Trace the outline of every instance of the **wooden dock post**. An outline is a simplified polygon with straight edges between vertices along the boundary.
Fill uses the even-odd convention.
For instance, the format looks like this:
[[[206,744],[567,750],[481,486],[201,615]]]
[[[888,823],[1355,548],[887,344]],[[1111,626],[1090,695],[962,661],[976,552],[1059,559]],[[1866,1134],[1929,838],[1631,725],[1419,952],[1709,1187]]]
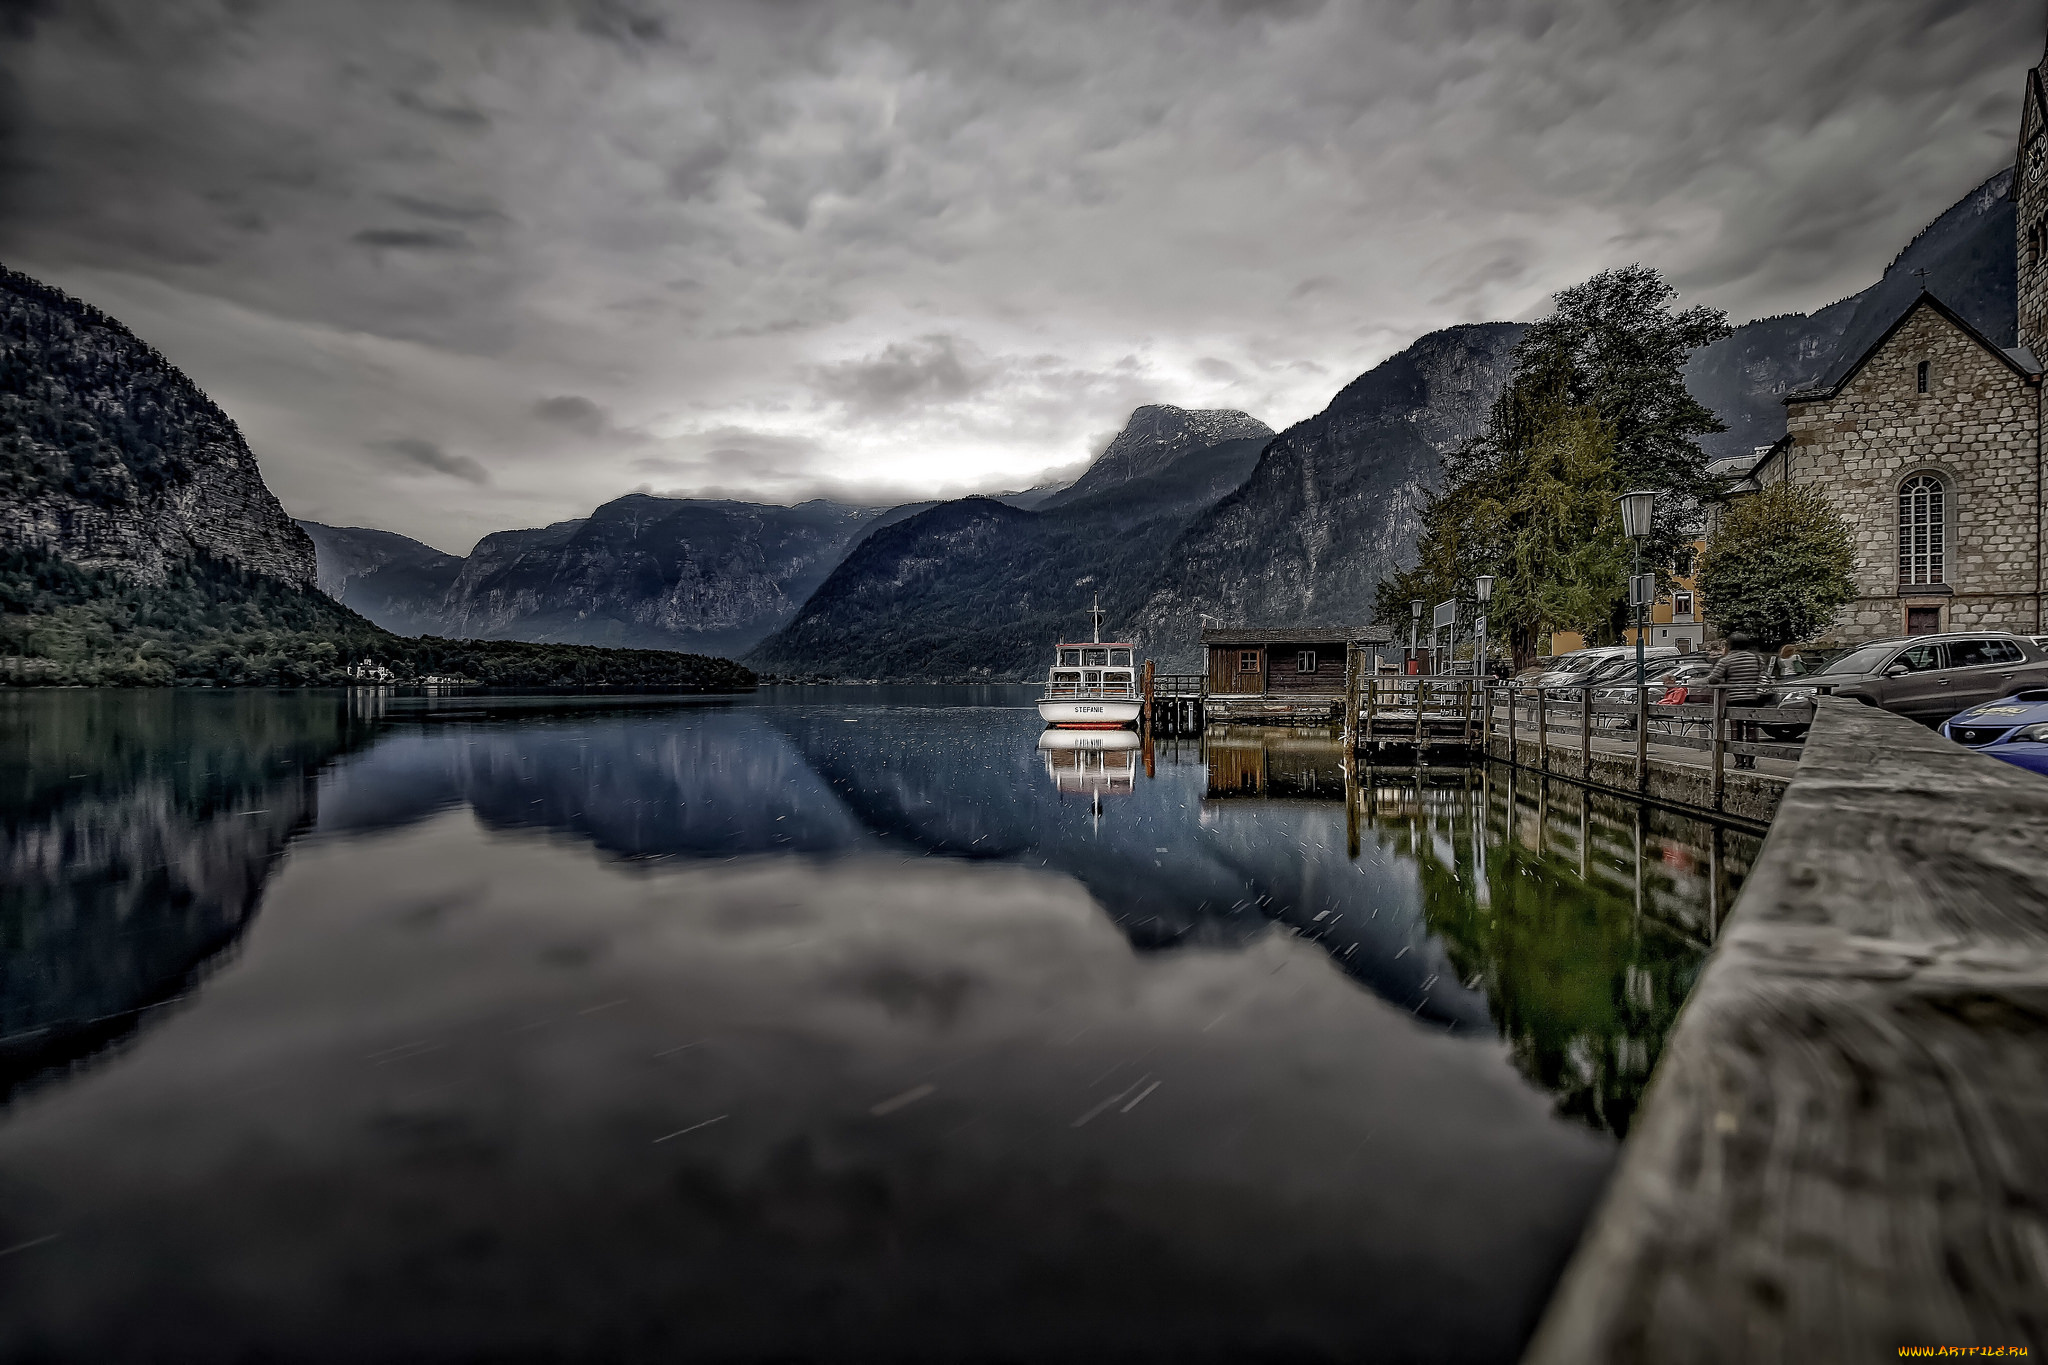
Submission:
[[[1140,728],[1142,733],[1150,735],[1153,729],[1154,715],[1154,690],[1155,662],[1149,658],[1144,663],[1142,671]]]
[[[1347,644],[1346,685],[1342,731],[1344,737],[1347,756],[1356,752],[1358,745],[1358,719],[1363,651],[1355,644]]]

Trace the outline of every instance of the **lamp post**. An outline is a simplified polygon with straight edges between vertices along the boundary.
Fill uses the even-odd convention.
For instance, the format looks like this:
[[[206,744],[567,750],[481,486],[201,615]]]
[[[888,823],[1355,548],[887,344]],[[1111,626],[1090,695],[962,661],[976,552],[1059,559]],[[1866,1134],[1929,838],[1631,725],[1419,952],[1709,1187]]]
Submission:
[[[1651,533],[1657,491],[1637,490],[1619,496],[1624,533],[1634,544],[1634,569],[1630,581],[1630,601],[1636,623],[1636,687],[1640,693],[1646,682],[1644,661],[1647,608],[1654,589],[1646,591],[1640,560],[1643,540]]]
[[[1409,663],[1411,671],[1419,673],[1419,622],[1425,603],[1419,599],[1411,600],[1411,638],[1409,654]]]
[[[1475,625],[1476,640],[1475,649],[1475,680],[1482,674],[1486,666],[1485,660],[1487,629],[1487,606],[1490,600],[1495,582],[1494,575],[1481,575],[1475,578],[1475,598],[1479,608]]]

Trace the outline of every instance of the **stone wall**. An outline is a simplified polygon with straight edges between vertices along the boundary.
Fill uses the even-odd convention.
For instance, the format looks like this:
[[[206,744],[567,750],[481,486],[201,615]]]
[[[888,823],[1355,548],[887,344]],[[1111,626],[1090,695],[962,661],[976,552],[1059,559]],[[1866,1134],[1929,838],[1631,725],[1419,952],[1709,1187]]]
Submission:
[[[1732,914],[1662,1053],[1611,1185],[1525,1357],[1525,1365],[1635,1365],[1648,1361],[1718,1363],[1897,1360],[1900,1347],[2026,1346],[2048,1342],[2048,783],[1876,709],[1823,697],[1803,760]]]
[[[1833,395],[1789,404],[1785,478],[1820,487],[1853,528],[1857,541],[1854,577],[1859,596],[1838,618],[1837,634],[1850,641],[1902,634],[1907,605],[1938,607],[1943,629],[1994,628],[2030,632],[2040,629],[2039,585],[2041,455],[2039,387],[1924,298],[1875,354]],[[1947,485],[1945,583],[1924,594],[1900,586],[1898,566],[1897,495],[1903,479],[1920,472],[1937,473]],[[1917,392],[1917,365],[1929,363],[1929,393]]]

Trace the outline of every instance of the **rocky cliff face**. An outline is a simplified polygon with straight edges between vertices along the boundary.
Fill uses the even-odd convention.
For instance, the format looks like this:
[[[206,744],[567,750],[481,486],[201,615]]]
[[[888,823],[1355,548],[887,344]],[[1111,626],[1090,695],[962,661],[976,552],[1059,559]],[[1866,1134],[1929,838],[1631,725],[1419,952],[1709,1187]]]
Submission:
[[[1188,410],[1166,405],[1145,405],[1134,410],[1126,426],[1075,483],[1043,500],[1039,505],[1049,507],[1074,502],[1158,472],[1192,451],[1217,446],[1226,442],[1271,437],[1274,433],[1266,424],[1235,410]]]
[[[486,536],[467,557],[452,556],[390,532],[302,523],[318,546],[320,587],[382,627],[402,634],[740,653],[783,624],[863,534],[917,509],[858,508],[820,501],[789,507],[630,495],[598,508],[590,517]]]
[[[1183,441],[1200,442],[1219,429],[1254,432],[1213,444],[1161,448],[1148,439],[1123,443],[1122,450],[1149,468],[1072,499],[1050,500],[1035,512],[983,497],[942,504],[870,536],[834,571],[791,622],[748,657],[751,666],[783,672],[898,678],[1014,679],[1042,673],[1051,641],[1086,629],[1088,604],[1100,592],[1111,632],[1124,630],[1167,549],[1190,521],[1249,475],[1268,439],[1264,427],[1237,414],[1185,414],[1173,409],[1140,409],[1133,422],[1160,431],[1155,414],[1234,419],[1220,423],[1168,419]]]
[[[146,583],[161,583],[168,565],[203,555],[307,589],[315,580],[314,547],[265,486],[254,457],[233,422],[164,357],[106,315],[20,273],[0,268],[0,545],[41,548],[80,566],[117,568]]]
[[[365,528],[338,528],[301,520],[298,524],[311,538],[316,549],[319,590],[385,629],[411,636],[441,633],[447,597],[465,560],[395,533]]]
[[[1222,623],[1295,624],[1362,624],[1370,621],[1376,583],[1412,555],[1421,509],[1437,481],[1441,456],[1476,432],[1507,377],[1522,324],[1492,323],[1456,327],[1430,334],[1344,388],[1324,411],[1273,438],[1249,479],[1194,521],[1166,555],[1134,617],[1150,652],[1183,666],[1192,666],[1203,613]]]

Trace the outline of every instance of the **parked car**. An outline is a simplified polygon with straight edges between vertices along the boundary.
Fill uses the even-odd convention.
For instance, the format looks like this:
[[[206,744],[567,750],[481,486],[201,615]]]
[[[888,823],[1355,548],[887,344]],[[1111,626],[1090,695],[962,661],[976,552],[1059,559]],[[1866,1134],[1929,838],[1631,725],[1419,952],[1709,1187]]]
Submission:
[[[1563,686],[1582,682],[1589,671],[1622,652],[1623,646],[1594,646],[1542,660],[1531,670],[1525,670],[1521,677],[1528,684],[1540,686]]]
[[[1863,645],[1834,660],[1782,692],[1786,698],[1826,691],[1935,725],[1964,710],[2028,689],[2048,687],[2048,650],[2027,637],[2000,632],[1959,632],[1890,639]]]
[[[1942,726],[1943,735],[1989,756],[2048,777],[2048,688],[2025,689],[1989,704],[1975,706],[1956,715]]]
[[[1634,645],[1597,647],[1573,652],[1554,661],[1553,667],[1536,678],[1536,685],[1549,689],[1593,687],[1624,682],[1633,685],[1636,655]],[[1648,647],[1645,651],[1646,676],[1666,666],[1679,656],[1674,647]]]

